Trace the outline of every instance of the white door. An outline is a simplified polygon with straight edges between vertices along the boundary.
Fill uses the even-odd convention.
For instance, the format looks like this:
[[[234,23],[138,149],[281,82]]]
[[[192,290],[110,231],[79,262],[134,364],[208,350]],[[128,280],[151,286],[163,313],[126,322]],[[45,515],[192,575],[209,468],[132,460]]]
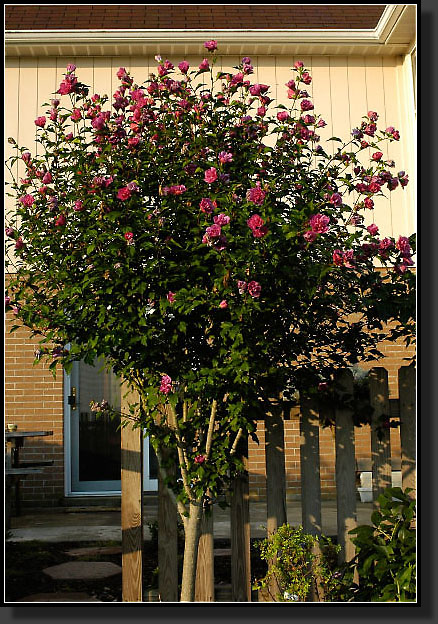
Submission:
[[[66,495],[101,495],[120,494],[121,489],[120,474],[120,437],[119,420],[91,412],[90,401],[100,402],[105,398],[115,410],[120,410],[121,402],[121,391],[119,381],[113,374],[102,369],[102,361],[96,361],[95,366],[90,366],[82,362],[75,363],[70,375],[65,375],[65,430],[66,466]],[[157,463],[155,454],[148,441],[145,437],[144,446],[144,491],[153,491],[157,489]]]

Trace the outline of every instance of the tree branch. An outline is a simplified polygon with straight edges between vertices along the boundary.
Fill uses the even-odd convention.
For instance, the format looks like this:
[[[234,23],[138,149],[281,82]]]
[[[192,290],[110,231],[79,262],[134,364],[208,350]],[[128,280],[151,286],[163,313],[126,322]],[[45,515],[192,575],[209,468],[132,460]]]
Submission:
[[[215,398],[212,403],[210,418],[208,429],[206,447],[206,459],[208,459],[210,455],[212,443],[212,439],[215,421],[217,410],[217,401]]]

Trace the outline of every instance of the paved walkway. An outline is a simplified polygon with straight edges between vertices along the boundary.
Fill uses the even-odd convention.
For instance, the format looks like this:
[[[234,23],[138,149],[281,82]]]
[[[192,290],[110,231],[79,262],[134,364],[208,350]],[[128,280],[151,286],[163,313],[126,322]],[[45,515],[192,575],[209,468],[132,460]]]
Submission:
[[[64,508],[48,511],[28,513],[11,519],[11,529],[7,539],[11,541],[22,541],[37,540],[55,542],[121,541],[121,515],[119,510],[102,510],[96,511],[91,507],[82,509]],[[266,533],[266,504],[261,502],[250,502],[251,537],[262,538]],[[336,501],[323,501],[322,506],[322,532],[329,536],[337,535]],[[223,510],[219,508],[214,508],[214,534],[216,538],[230,538],[229,509]],[[146,501],[144,508],[144,538],[149,540],[150,534],[147,523],[157,520],[157,508],[156,499],[152,501]],[[293,526],[301,525],[301,504],[297,502],[289,502],[287,506],[287,514],[288,522]],[[357,516],[358,524],[369,524],[372,511],[372,503],[364,503],[357,501]]]

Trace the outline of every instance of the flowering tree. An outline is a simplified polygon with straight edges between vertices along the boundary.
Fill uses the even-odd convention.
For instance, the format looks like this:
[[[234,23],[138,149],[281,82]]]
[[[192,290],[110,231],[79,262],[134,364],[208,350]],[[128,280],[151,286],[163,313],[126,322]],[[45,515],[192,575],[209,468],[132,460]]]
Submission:
[[[317,134],[325,125],[304,88],[312,79],[301,62],[295,63],[287,89],[291,105],[275,107],[266,84],[251,83],[252,61],[246,56],[233,73],[214,72],[216,41],[204,43],[211,56],[193,70],[185,60],[176,67],[169,61],[157,57],[157,71],[139,86],[123,67],[117,73],[120,83],[107,110],[107,96],[91,95],[75,74],[76,67],[70,64],[55,96],[68,96],[66,105],[52,98],[47,115],[35,120],[42,152],[36,157],[19,145],[9,167],[21,158],[26,166],[26,177],[11,184],[17,206],[5,229],[18,266],[12,260],[6,304],[38,340],[54,371],[60,361],[67,372],[76,359],[90,363],[103,355],[109,366],[138,392],[139,402],[132,410],[137,424],[146,428],[165,472],[168,467],[160,449],[175,448],[180,472],[173,478],[169,469],[166,480],[176,496],[186,536],[181,600],[193,601],[201,510],[219,495],[243,464],[236,450],[240,439],[256,433],[256,418],[265,412],[265,401],[280,391],[285,395],[326,382],[337,367],[378,356],[378,340],[412,334],[412,261],[414,237],[380,238],[377,225],[364,226],[362,213],[373,207],[373,197],[408,184],[406,173],[391,174],[392,163],[383,160],[380,144],[400,139],[395,128],[377,129],[378,113],[370,111],[333,156],[326,153]],[[376,259],[388,270],[376,270]],[[266,140],[276,135],[274,147]],[[18,215],[20,227],[11,225]]]

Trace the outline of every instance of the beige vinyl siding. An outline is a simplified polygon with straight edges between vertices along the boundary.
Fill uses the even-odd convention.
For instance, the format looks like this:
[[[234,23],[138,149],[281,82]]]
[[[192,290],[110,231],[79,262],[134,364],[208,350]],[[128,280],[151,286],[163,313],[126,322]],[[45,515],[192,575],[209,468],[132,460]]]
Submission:
[[[414,128],[415,122],[411,59],[395,56],[279,56],[259,55],[252,58],[255,71],[248,79],[271,85],[271,93],[279,103],[289,105],[285,83],[296,75],[291,69],[295,60],[303,60],[313,78],[312,84],[305,88],[313,98],[316,113],[320,113],[327,123],[327,127],[320,130],[321,143],[332,135],[349,141],[351,129],[359,125],[367,110],[376,110],[380,116],[380,127],[392,125],[400,130],[402,141],[383,147],[384,157],[396,159],[395,175],[400,169],[409,172],[411,182],[405,190],[398,189],[392,193],[384,190],[389,200],[377,199],[375,209],[365,214],[367,224],[373,221],[379,225],[382,236],[409,235],[415,227],[415,141]],[[107,94],[110,98],[119,85],[116,73],[121,65],[132,72],[135,82],[140,85],[156,67],[157,63],[152,55],[143,57],[92,57],[6,58],[6,136],[12,136],[34,154],[36,150],[34,119],[48,110],[41,103],[50,101],[63,76],[68,63],[75,62],[79,80],[90,86],[90,94]],[[233,67],[239,63],[241,57],[222,56],[216,68],[234,72]],[[185,59],[195,68],[203,58],[188,55]],[[12,153],[11,145],[6,144],[6,157]],[[184,56],[169,59],[176,65]],[[198,77],[198,83],[206,80],[205,74]],[[326,149],[331,152],[336,144],[329,144]],[[25,170],[20,162],[19,174]],[[11,200],[7,199],[7,207],[12,207]]]

